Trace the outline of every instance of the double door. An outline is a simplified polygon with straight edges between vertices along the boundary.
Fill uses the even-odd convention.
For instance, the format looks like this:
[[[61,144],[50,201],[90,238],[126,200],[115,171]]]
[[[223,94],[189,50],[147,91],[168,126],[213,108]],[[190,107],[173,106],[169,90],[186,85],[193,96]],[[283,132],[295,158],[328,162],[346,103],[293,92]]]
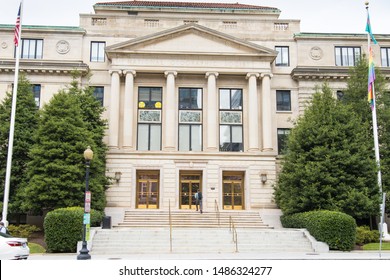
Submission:
[[[195,200],[194,196],[198,189],[203,190],[201,189],[202,173],[200,172],[180,172],[180,209],[196,209]]]
[[[244,174],[241,172],[223,172],[223,210],[244,210]]]

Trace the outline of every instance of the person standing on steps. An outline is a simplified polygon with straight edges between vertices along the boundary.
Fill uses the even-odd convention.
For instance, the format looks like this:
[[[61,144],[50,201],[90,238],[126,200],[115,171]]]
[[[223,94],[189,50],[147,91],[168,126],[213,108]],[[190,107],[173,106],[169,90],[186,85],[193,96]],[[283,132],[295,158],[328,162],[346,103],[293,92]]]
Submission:
[[[203,212],[203,208],[202,199],[203,197],[201,192],[200,189],[198,189],[196,195],[195,193],[196,207],[196,211],[198,211],[198,207],[199,208],[201,215]]]

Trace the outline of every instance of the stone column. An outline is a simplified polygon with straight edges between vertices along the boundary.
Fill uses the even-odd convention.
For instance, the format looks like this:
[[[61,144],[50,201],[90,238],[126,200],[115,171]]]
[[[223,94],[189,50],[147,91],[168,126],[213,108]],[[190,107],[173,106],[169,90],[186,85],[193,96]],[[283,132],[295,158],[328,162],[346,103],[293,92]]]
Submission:
[[[122,72],[121,70],[110,70],[111,80],[110,104],[109,121],[109,135],[108,139],[110,148],[118,148],[119,144],[119,120],[120,110],[119,106],[120,100],[120,76]]]
[[[248,111],[248,116],[249,114],[248,123],[249,147],[249,151],[259,151],[259,118],[258,107],[257,78],[260,76],[259,73],[248,73],[246,77],[248,80],[248,104],[249,102]]]
[[[165,121],[163,125],[163,131],[165,130],[164,142],[164,146],[163,150],[170,151],[175,151],[175,145],[177,137],[175,132],[176,132],[177,123],[176,122],[175,113],[177,112],[176,108],[177,108],[175,101],[176,100],[175,95],[175,79],[178,73],[174,71],[165,71],[166,80],[166,89],[164,101],[163,105],[163,109],[165,114]]]
[[[273,75],[270,73],[261,73],[262,81],[262,130],[263,144],[262,151],[269,151],[273,150],[272,137],[274,132],[272,129],[272,123],[271,100],[271,91],[270,80]]]
[[[219,151],[218,136],[219,132],[218,123],[218,101],[217,103],[218,96],[217,91],[216,80],[219,74],[215,72],[206,72],[206,78],[208,79],[207,102],[207,151]]]
[[[130,149],[130,150],[134,149],[133,144],[133,132],[136,126],[133,122],[133,114],[136,109],[134,106],[134,77],[136,76],[136,72],[133,70],[124,70],[123,72],[125,76],[125,87],[124,100],[123,123],[123,148],[126,149]]]

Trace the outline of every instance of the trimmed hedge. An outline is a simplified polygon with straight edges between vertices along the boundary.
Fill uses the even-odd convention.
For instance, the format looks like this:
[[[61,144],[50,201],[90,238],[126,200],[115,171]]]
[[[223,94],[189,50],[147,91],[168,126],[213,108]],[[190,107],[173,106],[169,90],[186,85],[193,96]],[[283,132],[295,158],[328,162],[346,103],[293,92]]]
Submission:
[[[334,211],[322,210],[317,211],[313,211],[288,215],[283,215],[281,218],[282,225],[287,228],[306,228],[316,240],[327,243],[330,249],[334,250],[349,251],[354,248],[356,236],[356,229],[357,227],[355,219],[351,216],[344,213]]]
[[[375,243],[379,242],[380,236],[379,231],[377,230],[370,230],[369,226],[359,226],[361,227],[357,227],[356,244],[361,246],[362,245],[371,243]]]
[[[44,220],[44,224],[45,240],[48,252],[59,252],[61,253],[76,252],[77,248],[77,242],[82,240],[83,236],[83,222],[84,208],[80,207],[71,207],[67,208],[60,208],[52,211],[47,214]],[[100,226],[104,213],[101,211],[91,209],[91,226]]]

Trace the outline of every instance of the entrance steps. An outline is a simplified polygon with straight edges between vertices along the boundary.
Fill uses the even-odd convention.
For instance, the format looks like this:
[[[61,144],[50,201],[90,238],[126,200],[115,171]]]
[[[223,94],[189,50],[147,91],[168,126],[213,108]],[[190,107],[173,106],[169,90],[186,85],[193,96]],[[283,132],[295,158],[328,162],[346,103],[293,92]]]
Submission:
[[[213,212],[200,214],[194,210],[176,210],[171,212],[172,230],[169,226],[169,212],[162,210],[130,210],[125,212],[123,221],[111,229],[97,229],[91,243],[91,254],[104,254],[109,255],[132,254],[193,253],[232,253],[236,252],[245,253],[306,252],[314,252],[312,242],[302,230],[290,229],[274,229],[262,221],[259,212],[253,211],[224,211],[219,213],[219,221],[218,225],[217,213]],[[233,234],[229,226],[229,218],[233,218],[237,234],[237,246],[233,239]]]
[[[231,217],[234,222],[236,228],[246,227],[247,228],[260,228],[267,229],[273,228],[263,222],[258,211],[225,211],[217,213],[215,212],[204,212],[201,215],[199,211],[191,210],[183,210],[177,211],[171,211],[171,219],[173,227],[181,227],[208,228],[229,227]],[[169,227],[169,212],[162,210],[129,210],[131,211],[125,211],[123,222],[118,223],[114,228],[139,227]]]
[[[152,254],[175,253],[232,253],[236,252],[245,253],[267,253],[290,252],[313,252],[312,245],[303,232],[298,230],[282,230],[251,228],[241,228],[237,229],[237,248],[232,238],[232,234],[228,228],[173,228],[172,233],[172,246],[170,242],[170,232],[169,228],[137,228],[98,229],[94,236],[90,254],[122,255],[125,254]]]

